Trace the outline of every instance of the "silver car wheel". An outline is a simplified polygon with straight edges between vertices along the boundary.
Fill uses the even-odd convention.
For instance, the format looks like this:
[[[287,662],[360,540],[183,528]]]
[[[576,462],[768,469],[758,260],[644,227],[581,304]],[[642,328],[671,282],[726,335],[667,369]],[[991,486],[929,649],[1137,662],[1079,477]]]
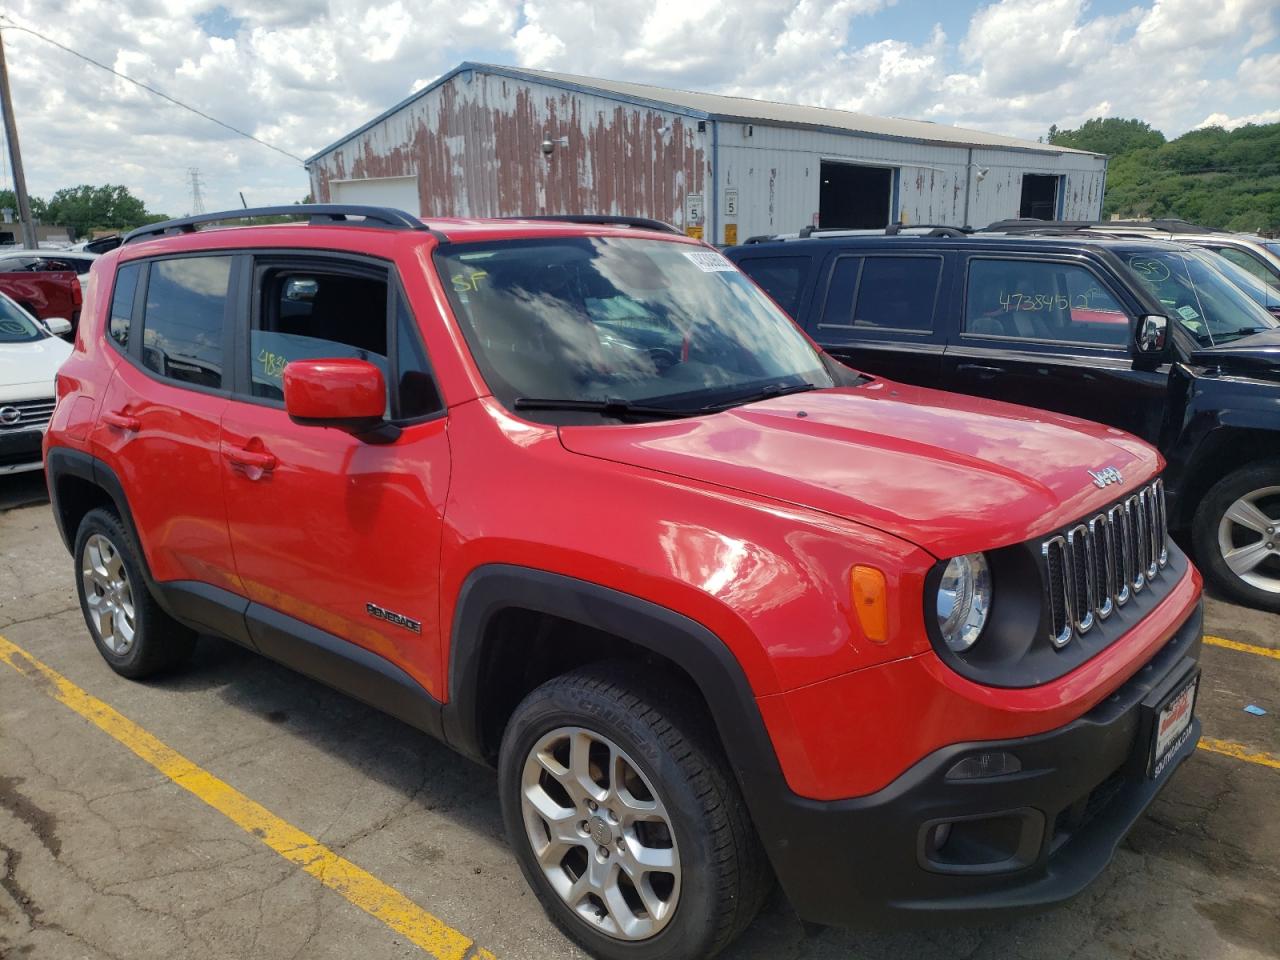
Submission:
[[[81,560],[81,567],[85,602],[93,628],[102,644],[113,654],[121,657],[131,649],[135,636],[135,612],[132,588],[120,552],[108,538],[100,534],[92,534],[85,543]]]
[[[633,760],[615,743],[599,733],[579,727],[562,727],[545,734],[527,755],[522,774],[522,813],[529,843],[547,881],[567,905],[590,926],[611,937],[627,941],[645,940],[659,933],[673,918],[680,896],[681,870],[675,834],[665,804]]]
[[[1218,542],[1222,558],[1230,570],[1244,582],[1258,589],[1272,593],[1280,593],[1280,486],[1270,486],[1253,491],[1239,498],[1227,509],[1219,523]]]

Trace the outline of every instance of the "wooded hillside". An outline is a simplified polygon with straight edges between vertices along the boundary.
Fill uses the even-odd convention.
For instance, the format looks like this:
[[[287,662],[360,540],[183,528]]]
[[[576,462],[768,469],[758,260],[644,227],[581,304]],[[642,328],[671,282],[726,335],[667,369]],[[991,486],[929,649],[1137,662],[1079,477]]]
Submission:
[[[1217,126],[1193,130],[1171,141],[1145,123],[1137,119],[1096,118],[1071,131],[1051,127],[1047,139],[1051,143],[1110,154],[1103,217],[1178,217],[1208,226],[1244,232],[1280,233],[1280,124],[1243,126],[1229,131]]]

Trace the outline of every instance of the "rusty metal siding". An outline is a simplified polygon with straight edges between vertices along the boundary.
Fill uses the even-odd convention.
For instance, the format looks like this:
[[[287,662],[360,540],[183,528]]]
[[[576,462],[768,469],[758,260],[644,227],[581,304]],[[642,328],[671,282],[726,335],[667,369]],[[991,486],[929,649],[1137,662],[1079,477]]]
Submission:
[[[564,213],[605,213],[650,216],[683,226],[686,194],[704,190],[709,152],[709,134],[698,132],[696,120],[681,114],[627,104],[595,95],[474,72],[465,71],[314,161],[310,166],[314,196],[322,203],[330,198],[330,180],[416,175],[423,215],[480,217]],[[549,157],[541,152],[541,145],[546,139],[557,143]]]

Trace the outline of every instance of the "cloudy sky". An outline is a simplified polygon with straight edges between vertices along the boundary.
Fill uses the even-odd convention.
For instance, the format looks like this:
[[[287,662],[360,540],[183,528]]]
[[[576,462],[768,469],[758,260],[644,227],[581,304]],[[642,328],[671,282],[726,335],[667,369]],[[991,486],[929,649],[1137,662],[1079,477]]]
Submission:
[[[1070,128],[1092,116],[1140,117],[1172,137],[1202,124],[1280,121],[1280,6],[1273,0],[757,0],[394,0],[6,0],[0,7],[10,23],[30,28],[299,157],[309,156],[463,60],[497,62],[950,123],[1033,138],[1053,123]],[[302,164],[183,111],[31,35],[7,28],[4,37],[29,187],[38,196],[77,183],[124,183],[154,210],[180,216],[191,208],[188,168],[199,167],[207,209],[238,207],[240,190],[251,205],[298,200],[309,190]],[[11,183],[6,159],[0,185]]]

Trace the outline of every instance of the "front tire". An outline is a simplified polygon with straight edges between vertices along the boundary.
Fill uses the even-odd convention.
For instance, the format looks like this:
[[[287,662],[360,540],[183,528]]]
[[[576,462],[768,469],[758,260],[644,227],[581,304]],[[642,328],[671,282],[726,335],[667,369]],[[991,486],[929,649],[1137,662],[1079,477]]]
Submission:
[[[1235,602],[1280,613],[1280,460],[1268,460],[1240,468],[1216,483],[1205,496],[1195,514],[1192,533],[1196,558],[1213,586]]]
[[[164,613],[149,592],[133,543],[116,514],[104,507],[87,512],[80,525],[75,546],[77,591],[87,626],[100,654],[115,672],[132,679],[140,679],[173,669],[189,658],[195,646],[196,634]]]
[[[720,951],[750,923],[767,893],[770,875],[736,783],[708,729],[710,722],[686,707],[688,695],[668,674],[616,664],[592,667],[556,678],[533,691],[516,709],[505,732],[499,756],[499,787],[505,826],[524,875],[553,921],[593,956],[607,960],[706,960]]]

